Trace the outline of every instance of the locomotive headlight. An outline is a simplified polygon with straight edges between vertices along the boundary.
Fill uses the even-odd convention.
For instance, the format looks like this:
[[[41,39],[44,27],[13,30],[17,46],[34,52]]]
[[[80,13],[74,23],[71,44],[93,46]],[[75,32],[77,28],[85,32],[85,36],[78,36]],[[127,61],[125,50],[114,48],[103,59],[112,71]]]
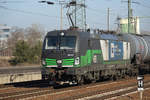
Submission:
[[[64,35],[63,31],[62,33],[60,33],[61,36],[65,36]]]
[[[42,60],[42,65],[46,65],[46,64],[45,60]]]
[[[75,59],[75,65],[79,65],[80,63],[80,58],[78,57],[76,58]]]
[[[60,64],[62,63],[62,60],[57,60],[57,63]]]

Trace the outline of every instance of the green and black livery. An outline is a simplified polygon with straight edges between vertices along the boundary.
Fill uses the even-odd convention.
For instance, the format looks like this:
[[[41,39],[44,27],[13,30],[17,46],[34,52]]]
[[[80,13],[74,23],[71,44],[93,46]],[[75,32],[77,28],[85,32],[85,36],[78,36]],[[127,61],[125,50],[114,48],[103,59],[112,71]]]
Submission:
[[[57,30],[49,32],[48,32],[44,40],[42,54],[42,79],[47,80],[58,82],[68,82],[81,84],[85,82],[90,82],[99,80],[110,77],[113,78],[119,77],[123,77],[127,74],[129,74],[129,70],[131,70],[131,68],[129,68],[129,63],[130,63],[129,59],[123,60],[124,59],[114,60],[104,60],[102,48],[100,40],[106,40],[102,38],[101,39],[100,34],[93,33],[92,35],[90,32],[84,32],[77,30]],[[117,42],[120,41],[124,41],[122,40],[112,40]]]

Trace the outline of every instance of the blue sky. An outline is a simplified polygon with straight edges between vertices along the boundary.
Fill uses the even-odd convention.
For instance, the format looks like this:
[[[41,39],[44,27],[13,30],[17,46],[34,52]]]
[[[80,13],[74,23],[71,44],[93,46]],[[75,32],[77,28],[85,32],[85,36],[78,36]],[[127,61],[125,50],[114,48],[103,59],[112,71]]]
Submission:
[[[50,5],[38,3],[39,0],[0,0],[0,24],[6,24],[9,26],[17,26],[23,28],[25,28],[31,26],[31,24],[39,24],[47,30],[52,30],[61,28],[60,27],[60,6],[56,4],[57,5]],[[122,18],[126,18],[127,16],[127,3],[125,2],[120,2],[123,1],[127,1],[125,0],[86,0],[87,10],[87,23],[90,27],[94,28],[107,29],[107,8],[110,8],[110,29],[115,30],[117,27],[116,20],[117,16],[120,16]],[[137,4],[133,3],[132,5],[133,11],[133,15],[136,16],[150,16],[150,1],[148,0],[132,0],[132,1],[140,3],[141,4]],[[150,31],[150,27],[149,29],[150,23],[150,18],[141,18],[140,21],[141,30],[143,30]],[[63,23],[63,27],[66,28],[68,28],[68,23],[65,12],[66,10],[64,9]],[[51,1],[58,2],[58,0],[48,0]],[[6,3],[2,3],[2,2],[6,1]]]

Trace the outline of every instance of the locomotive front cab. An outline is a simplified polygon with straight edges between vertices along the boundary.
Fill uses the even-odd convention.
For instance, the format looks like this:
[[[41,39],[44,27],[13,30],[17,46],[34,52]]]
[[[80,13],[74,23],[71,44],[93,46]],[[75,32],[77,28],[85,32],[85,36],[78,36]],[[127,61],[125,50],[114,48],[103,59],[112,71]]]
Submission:
[[[43,44],[42,57],[42,78],[46,79],[45,78],[53,80],[52,78],[55,78],[53,77],[54,75],[57,80],[59,78],[56,76],[62,76],[66,72],[68,68],[71,68],[79,66],[80,62],[80,58],[78,56],[78,36],[75,31],[51,31],[53,32],[49,32],[46,36]],[[60,75],[55,75],[58,74]]]

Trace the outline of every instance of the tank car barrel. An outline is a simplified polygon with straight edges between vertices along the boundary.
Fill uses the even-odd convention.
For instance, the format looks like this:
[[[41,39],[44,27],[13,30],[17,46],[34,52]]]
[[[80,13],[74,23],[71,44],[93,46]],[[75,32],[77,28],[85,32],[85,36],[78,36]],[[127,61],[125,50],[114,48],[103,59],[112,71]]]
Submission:
[[[131,49],[131,59],[132,57],[133,59],[134,55],[139,54],[141,54],[143,62],[144,61],[150,61],[150,36],[148,35],[141,35],[127,34],[123,34],[123,39],[129,42],[130,42],[132,48]]]

